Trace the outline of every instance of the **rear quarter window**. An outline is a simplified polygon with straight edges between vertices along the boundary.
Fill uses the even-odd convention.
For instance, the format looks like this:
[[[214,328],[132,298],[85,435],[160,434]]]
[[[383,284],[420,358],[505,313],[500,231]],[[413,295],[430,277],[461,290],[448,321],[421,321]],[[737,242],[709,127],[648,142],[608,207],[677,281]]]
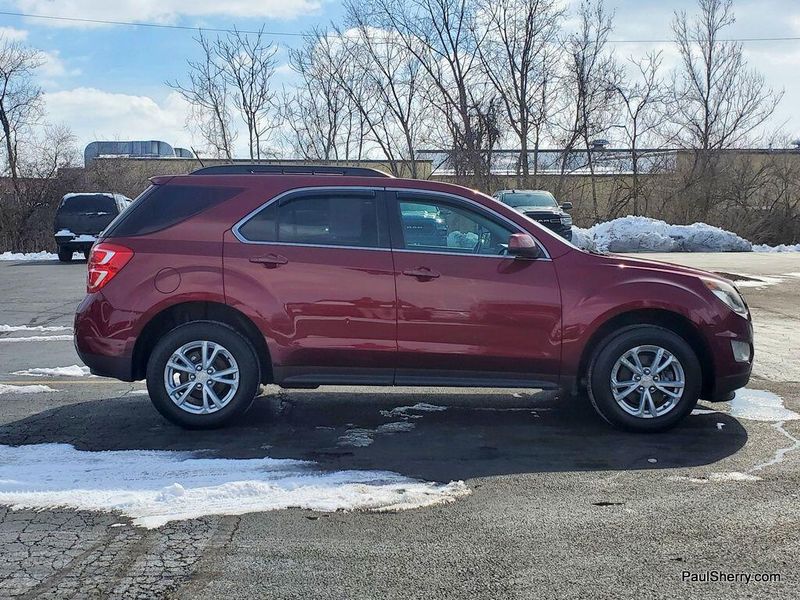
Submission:
[[[136,199],[104,233],[105,236],[128,237],[144,235],[166,229],[238,195],[243,190],[239,188],[175,185],[166,184],[152,186]]]

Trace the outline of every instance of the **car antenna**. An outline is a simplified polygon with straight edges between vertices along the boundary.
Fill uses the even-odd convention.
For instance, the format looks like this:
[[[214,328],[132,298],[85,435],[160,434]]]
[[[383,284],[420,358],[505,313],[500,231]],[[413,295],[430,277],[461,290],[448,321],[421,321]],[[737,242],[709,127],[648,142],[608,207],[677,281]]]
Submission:
[[[200,162],[201,168],[204,168],[205,166],[199,154],[194,148],[193,146],[190,146],[190,148],[199,162]]]

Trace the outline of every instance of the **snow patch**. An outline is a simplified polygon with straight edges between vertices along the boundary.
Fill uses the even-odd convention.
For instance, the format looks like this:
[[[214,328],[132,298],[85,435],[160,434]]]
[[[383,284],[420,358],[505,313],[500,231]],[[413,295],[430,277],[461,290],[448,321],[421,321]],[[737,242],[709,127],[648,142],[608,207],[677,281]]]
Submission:
[[[796,252],[800,252],[800,244],[796,244],[792,245],[781,244],[777,246],[771,246],[764,244],[758,245],[753,245],[752,250],[755,252],[782,253]]]
[[[83,377],[90,376],[90,367],[75,365],[65,367],[43,368],[32,368],[14,372],[11,374],[16,375],[23,375],[39,377],[52,376]]]
[[[706,484],[710,482],[744,482],[761,481],[760,477],[748,473],[738,472],[722,472],[720,473],[712,473],[707,477],[681,476],[673,476],[669,477],[670,480],[675,481],[695,483],[702,484]]]
[[[38,336],[16,337],[10,337],[4,338],[0,337],[0,343],[17,343],[26,342],[49,341],[73,341],[73,335],[54,335],[52,336]]]
[[[47,252],[46,251],[26,253],[16,253],[7,251],[7,252],[0,253],[0,261],[54,261],[58,260],[58,256],[56,254]],[[73,259],[82,258],[82,254],[75,252],[73,255]]]
[[[378,433],[390,433],[407,432],[412,430],[415,428],[415,424],[413,422],[405,421],[400,421],[398,422],[392,422],[384,424],[378,427],[376,431]]]
[[[341,446],[360,447],[366,447],[372,444],[374,431],[370,429],[354,428],[346,431],[337,441],[337,445]]]
[[[5,333],[23,331],[49,332],[62,331],[70,331],[73,329],[68,326],[36,326],[14,325],[8,325],[2,324],[0,327],[0,333]]]
[[[26,385],[20,386],[16,385],[0,384],[0,395],[5,394],[19,394],[36,393],[57,392],[58,390],[53,389],[48,386],[42,385]]]
[[[15,447],[0,445],[0,503],[18,509],[26,508],[43,509],[59,507],[121,513],[133,519],[135,525],[153,529],[169,522],[213,515],[234,515],[296,507],[327,512],[342,510],[392,511],[425,507],[452,502],[472,492],[461,480],[443,484],[412,479],[393,472],[358,470],[322,472],[314,462],[296,460],[263,458],[242,460],[198,457],[191,453],[166,451],[116,451],[94,452],[80,451],[68,444],[41,444]]]
[[[444,406],[436,405],[425,403],[418,403],[412,406],[405,406],[397,407],[389,411],[383,410],[379,413],[384,417],[405,416],[414,418],[418,418],[422,415],[409,415],[408,412],[435,412],[447,410],[448,407]]]
[[[731,409],[730,413],[733,417],[751,420],[779,422],[800,419],[800,414],[785,408],[781,397],[771,392],[745,388],[736,391],[734,399],[730,403]]]

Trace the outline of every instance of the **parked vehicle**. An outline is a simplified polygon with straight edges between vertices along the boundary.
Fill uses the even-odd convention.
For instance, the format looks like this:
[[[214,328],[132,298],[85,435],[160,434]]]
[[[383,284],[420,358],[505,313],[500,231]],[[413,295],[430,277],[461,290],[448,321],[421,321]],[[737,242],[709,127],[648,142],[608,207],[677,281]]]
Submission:
[[[61,262],[71,262],[74,252],[83,252],[87,259],[91,247],[95,242],[103,229],[107,226],[123,211],[130,205],[131,200],[120,194],[87,192],[89,193],[71,193],[64,196],[57,208],[54,223],[54,234],[58,249],[58,257]]]
[[[154,406],[169,420],[188,428],[217,427],[248,410],[261,383],[308,388],[325,384],[563,388],[570,393],[585,393],[599,414],[612,425],[635,431],[659,431],[673,426],[690,413],[697,400],[724,401],[749,380],[753,358],[753,332],[748,306],[733,284],[717,275],[666,263],[585,252],[503,204],[479,192],[443,183],[393,178],[365,169],[341,169],[339,174],[293,174],[285,167],[273,174],[263,167],[251,174],[229,173],[220,167],[183,176],[160,177],[102,234],[89,259],[87,293],[75,317],[75,344],[82,359],[95,374],[131,381],[145,378]],[[417,237],[408,230],[421,204],[448,224],[448,236]]]
[[[565,211],[572,210],[572,202],[566,202],[559,205],[552,193],[542,190],[502,190],[495,193],[493,197],[515,210],[536,221],[568,240],[572,241],[572,217]]]

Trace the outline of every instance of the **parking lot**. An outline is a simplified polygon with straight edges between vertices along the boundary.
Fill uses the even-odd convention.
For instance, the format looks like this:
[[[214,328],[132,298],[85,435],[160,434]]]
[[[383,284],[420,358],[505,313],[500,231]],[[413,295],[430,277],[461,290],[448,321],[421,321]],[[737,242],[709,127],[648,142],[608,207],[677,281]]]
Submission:
[[[747,418],[730,414],[730,404],[705,404],[673,432],[637,436],[612,430],[593,414],[587,402],[571,402],[552,393],[532,390],[335,388],[294,391],[267,388],[244,420],[230,429],[190,433],[168,424],[151,408],[143,383],[20,372],[80,364],[71,342],[72,314],[84,291],[85,263],[0,262],[0,445],[69,444],[82,451],[191,451],[219,459],[286,458],[314,461],[322,471],[380,470],[428,482],[463,482],[469,492],[449,502],[412,510],[325,512],[294,508],[236,515],[213,513],[146,529],[120,513],[54,508],[31,510],[0,507],[0,597],[39,598],[444,598],[467,597],[516,598],[661,598],[800,597],[800,421],[753,413]],[[757,367],[748,388],[775,393],[789,412],[800,410],[800,254],[679,254],[657,256],[737,277],[754,314]],[[724,582],[690,581],[709,572],[741,575]],[[18,394],[16,386],[46,385],[51,391]],[[442,408],[413,413],[396,409],[420,403]],[[408,427],[381,428],[401,413]],[[778,574],[779,581],[755,582],[761,574]]]

